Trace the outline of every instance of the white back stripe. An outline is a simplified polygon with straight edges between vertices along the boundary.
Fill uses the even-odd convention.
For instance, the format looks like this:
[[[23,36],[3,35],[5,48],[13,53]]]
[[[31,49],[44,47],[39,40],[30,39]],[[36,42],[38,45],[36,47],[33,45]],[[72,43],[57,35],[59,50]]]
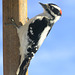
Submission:
[[[39,47],[41,46],[47,35],[50,29],[50,26],[47,26],[42,33],[40,37],[40,39],[38,43]]]

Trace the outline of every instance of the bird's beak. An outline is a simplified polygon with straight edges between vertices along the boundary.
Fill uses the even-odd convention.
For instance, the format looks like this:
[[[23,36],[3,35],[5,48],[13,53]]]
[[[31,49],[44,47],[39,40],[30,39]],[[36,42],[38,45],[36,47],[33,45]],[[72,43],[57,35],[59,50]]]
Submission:
[[[40,2],[38,3],[41,4],[43,7],[44,4]]]
[[[39,3],[45,10],[47,7],[47,5],[40,2]]]

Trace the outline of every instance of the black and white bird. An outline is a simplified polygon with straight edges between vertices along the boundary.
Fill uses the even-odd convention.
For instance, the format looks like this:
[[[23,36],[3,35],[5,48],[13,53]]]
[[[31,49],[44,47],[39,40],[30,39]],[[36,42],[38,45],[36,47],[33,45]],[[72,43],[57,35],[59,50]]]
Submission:
[[[21,57],[20,64],[17,70],[16,75],[26,75],[26,72],[28,67],[30,63],[30,61],[34,55],[40,47],[45,39],[49,33],[54,23],[56,23],[58,21],[62,14],[62,12],[60,8],[60,7],[55,4],[51,3],[47,4],[44,4],[39,2],[42,7],[44,8],[44,12],[34,17],[28,21],[25,25],[20,27],[21,28],[17,28],[17,32],[19,37],[20,43],[20,55]]]

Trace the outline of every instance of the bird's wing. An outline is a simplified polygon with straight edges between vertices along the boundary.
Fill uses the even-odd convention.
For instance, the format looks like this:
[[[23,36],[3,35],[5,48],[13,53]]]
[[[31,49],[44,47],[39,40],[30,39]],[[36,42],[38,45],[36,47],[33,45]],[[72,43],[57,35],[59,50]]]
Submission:
[[[25,26],[21,26],[23,27],[22,30],[24,33],[23,33],[25,36],[24,38],[26,37],[29,37],[27,39],[25,39],[25,42],[24,42],[24,40],[21,40],[21,42],[20,43],[22,44],[21,46],[23,47],[26,46],[25,50],[24,48],[22,48],[23,50],[20,50],[21,53],[21,56],[23,56],[23,54],[24,53],[23,50],[27,52],[25,52],[26,57],[24,57],[24,59],[21,61],[22,62],[20,66],[20,71],[19,71],[19,75],[25,75],[26,72],[29,65],[30,61],[35,53],[35,54],[39,47],[41,47],[38,45],[40,43],[40,46],[43,42],[46,37],[46,36],[50,28],[47,29],[45,29],[48,26],[48,22],[47,19],[45,17],[43,17],[40,19],[36,17],[35,19],[31,20],[25,24]],[[19,37],[20,37],[20,39],[21,39],[21,37],[22,37],[22,39],[23,39],[23,37],[19,34],[20,36]],[[40,40],[40,38],[42,39]],[[39,40],[41,41],[39,42]],[[22,45],[24,45],[24,46],[22,46]],[[28,28],[25,28],[28,27]],[[24,30],[23,29],[24,28]],[[26,31],[28,31],[26,32]],[[25,42],[27,42],[25,43]],[[21,30],[21,29],[20,29]],[[46,32],[45,31],[46,31]],[[22,34],[22,33],[21,33]],[[41,36],[42,35],[42,36]],[[43,35],[44,35],[44,36]],[[38,43],[39,42],[39,43]],[[24,43],[24,44],[23,44]]]

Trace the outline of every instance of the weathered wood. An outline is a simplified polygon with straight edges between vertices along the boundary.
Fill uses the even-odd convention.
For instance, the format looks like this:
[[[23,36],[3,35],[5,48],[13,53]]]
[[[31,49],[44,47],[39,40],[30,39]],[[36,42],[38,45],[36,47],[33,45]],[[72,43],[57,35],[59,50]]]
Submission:
[[[18,26],[20,24],[22,23],[24,25],[26,21],[26,16],[27,18],[26,14],[26,10],[25,7],[26,9],[25,1],[27,0],[3,0],[3,57],[4,71],[4,75],[16,75],[16,72],[19,65],[20,59],[19,51],[19,47],[20,45],[19,40],[16,29],[14,25],[5,25],[7,24],[11,24],[10,18],[13,18]]]

